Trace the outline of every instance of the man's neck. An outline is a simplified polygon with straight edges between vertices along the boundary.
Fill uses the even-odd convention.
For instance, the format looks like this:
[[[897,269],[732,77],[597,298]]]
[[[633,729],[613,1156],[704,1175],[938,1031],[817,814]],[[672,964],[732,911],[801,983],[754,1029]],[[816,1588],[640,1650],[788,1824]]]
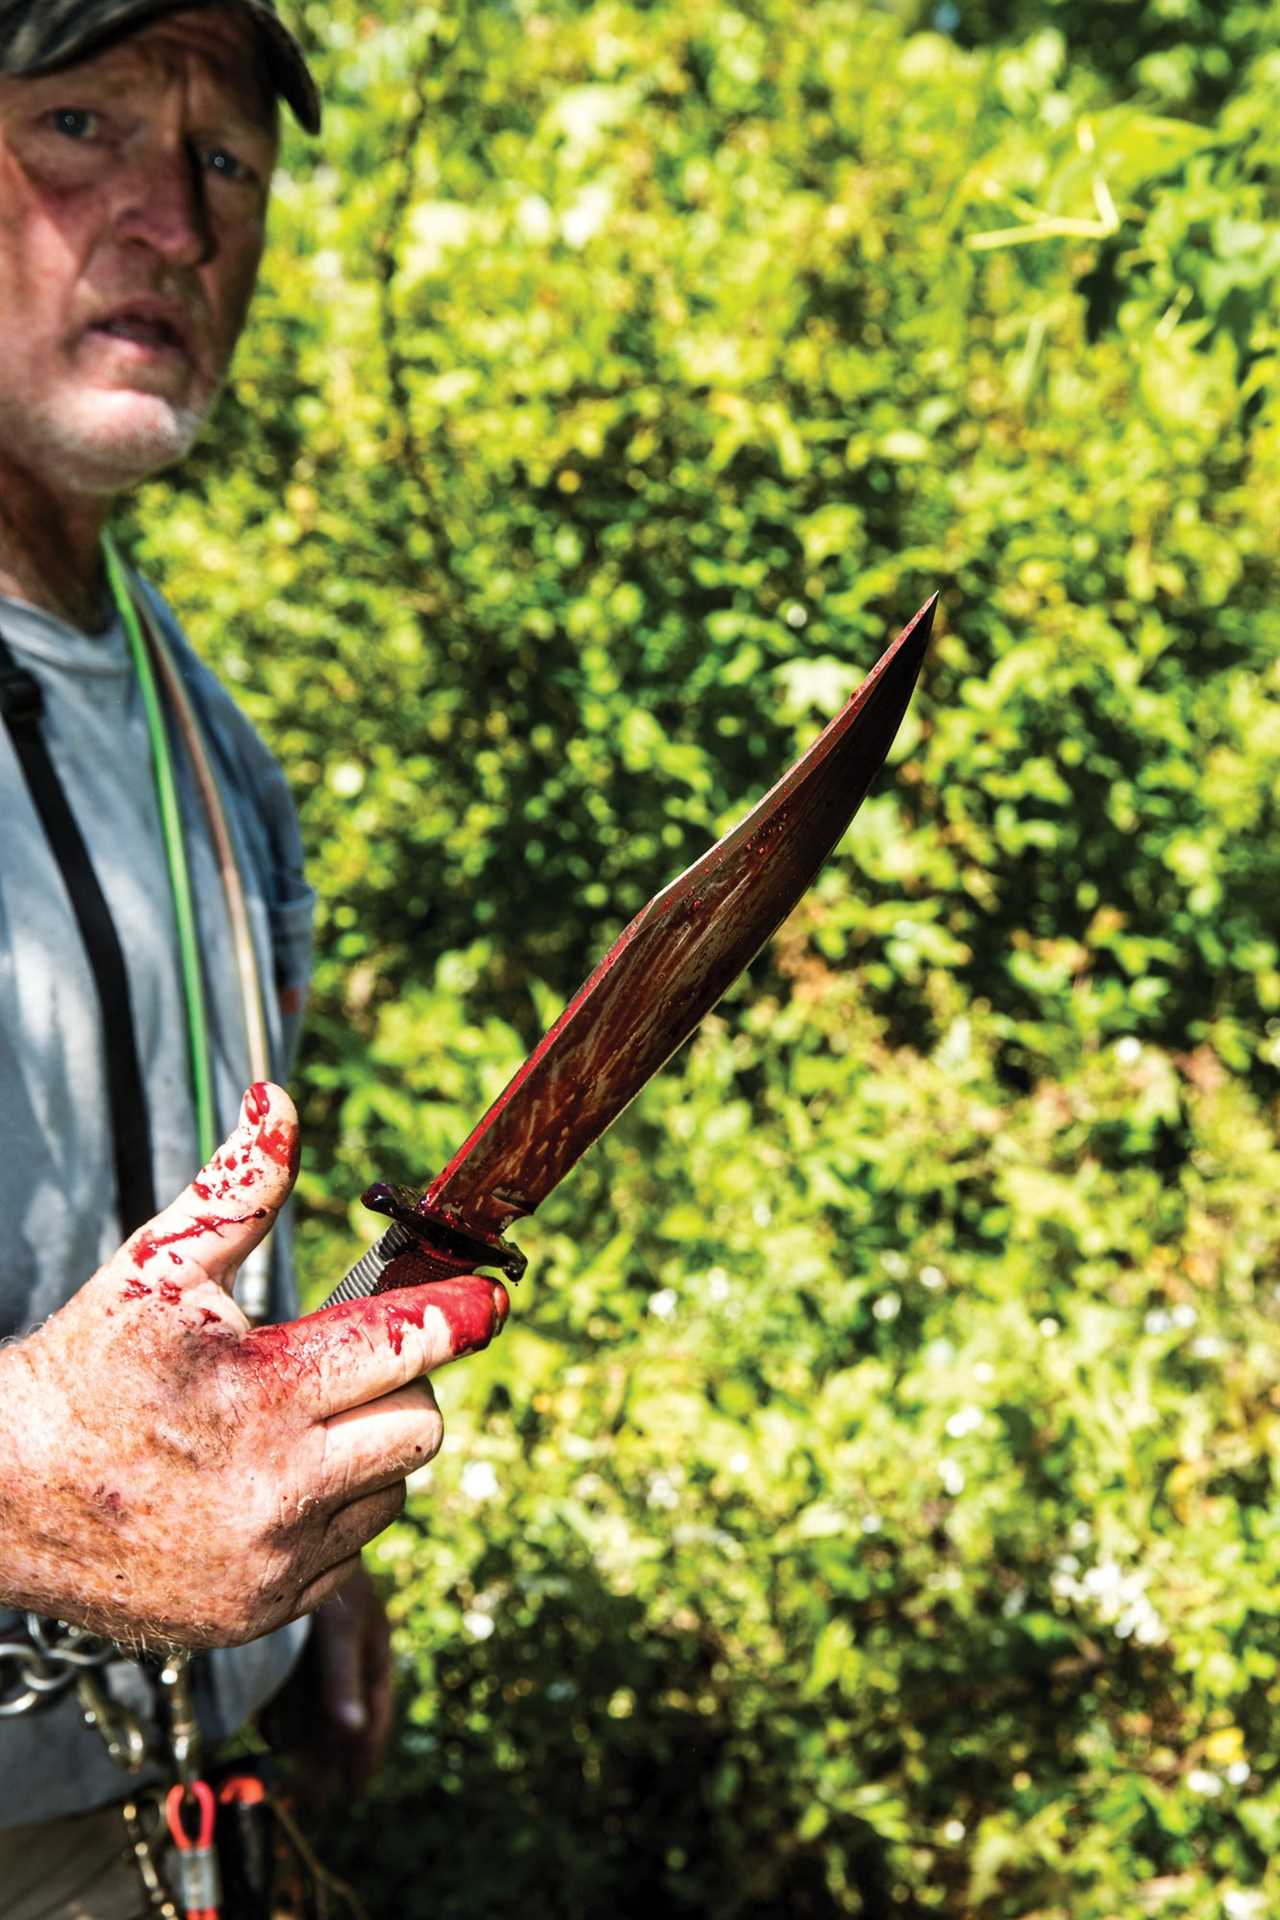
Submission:
[[[89,634],[102,630],[111,620],[111,597],[101,557],[100,538],[110,502],[95,496],[60,499],[0,458],[0,596],[22,600]]]

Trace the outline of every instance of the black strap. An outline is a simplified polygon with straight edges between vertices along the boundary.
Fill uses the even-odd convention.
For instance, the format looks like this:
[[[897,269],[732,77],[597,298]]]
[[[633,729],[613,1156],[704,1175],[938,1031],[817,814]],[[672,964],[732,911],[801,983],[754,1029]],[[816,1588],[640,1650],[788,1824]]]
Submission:
[[[75,914],[94,981],[100,1007],[120,1221],[125,1236],[152,1217],[156,1209],[148,1106],[138,1054],[127,972],[117,930],[40,728],[43,700],[38,680],[18,662],[0,633],[0,709]]]

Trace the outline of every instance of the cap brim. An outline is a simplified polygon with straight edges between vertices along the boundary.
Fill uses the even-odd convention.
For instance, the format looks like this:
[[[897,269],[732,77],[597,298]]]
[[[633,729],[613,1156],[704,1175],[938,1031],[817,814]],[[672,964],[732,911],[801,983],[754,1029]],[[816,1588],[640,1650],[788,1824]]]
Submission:
[[[278,93],[285,99],[302,129],[312,135],[319,134],[322,122],[322,105],[320,93],[298,42],[273,9],[257,5],[255,0],[238,0],[249,11],[264,37]]]

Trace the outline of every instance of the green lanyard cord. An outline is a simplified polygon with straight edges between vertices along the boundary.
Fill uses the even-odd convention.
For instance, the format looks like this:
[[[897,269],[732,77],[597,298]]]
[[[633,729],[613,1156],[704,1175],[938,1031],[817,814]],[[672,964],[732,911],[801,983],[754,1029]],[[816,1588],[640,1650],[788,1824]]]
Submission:
[[[102,543],[110,587],[125,630],[142,697],[150,743],[159,815],[176,921],[188,1030],[200,1163],[208,1163],[218,1143],[215,1118],[208,1019],[193,894],[170,742],[149,650],[145,642],[129,582],[112,537],[104,534]]]

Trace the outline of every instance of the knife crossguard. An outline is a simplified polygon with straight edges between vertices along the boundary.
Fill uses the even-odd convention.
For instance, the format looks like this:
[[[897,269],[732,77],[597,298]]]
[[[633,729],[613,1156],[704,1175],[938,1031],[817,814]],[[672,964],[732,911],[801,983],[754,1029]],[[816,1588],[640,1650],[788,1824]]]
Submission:
[[[510,1281],[519,1282],[527,1268],[527,1256],[500,1237],[470,1232],[444,1218],[410,1190],[377,1183],[362,1196],[365,1207],[390,1217],[394,1223],[362,1257],[323,1304],[327,1306],[371,1296],[394,1287],[419,1284],[496,1267]]]
[[[909,703],[932,627],[936,595],[898,636],[842,710],[753,810],[637,915],[424,1195],[375,1185],[364,1202],[394,1223],[348,1275],[331,1299],[346,1300],[490,1267],[518,1280],[527,1263],[501,1236],[513,1221],[529,1215],[694,1030],[791,911],[845,831],[881,767]]]
[[[363,1206],[390,1217],[408,1232],[424,1254],[443,1256],[454,1271],[465,1273],[494,1266],[514,1282],[521,1280],[527,1268],[527,1257],[499,1235],[471,1231],[455,1222],[410,1189],[394,1188],[378,1182],[362,1195]]]

